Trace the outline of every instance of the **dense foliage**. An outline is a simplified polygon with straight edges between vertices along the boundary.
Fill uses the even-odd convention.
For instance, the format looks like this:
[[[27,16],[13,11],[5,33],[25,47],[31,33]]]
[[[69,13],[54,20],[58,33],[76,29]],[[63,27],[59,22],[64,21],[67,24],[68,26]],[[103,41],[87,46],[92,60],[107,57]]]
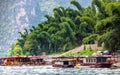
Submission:
[[[26,29],[25,28],[25,32],[19,32],[21,36],[12,46],[9,53],[11,55],[38,55],[42,52],[52,53],[57,52],[64,52],[74,48],[75,47],[84,43],[85,44],[91,44],[95,42],[96,41],[98,41],[99,46],[100,45],[104,43],[104,47],[107,49],[114,50],[120,49],[120,9],[120,5],[119,0],[93,0],[91,6],[87,7],[88,8],[84,8],[76,1],[74,0],[70,3],[77,7],[77,11],[76,9],[60,7],[54,9],[54,15],[52,16],[46,15],[44,16],[48,19],[46,21],[42,22],[36,27],[33,26],[29,31]]]

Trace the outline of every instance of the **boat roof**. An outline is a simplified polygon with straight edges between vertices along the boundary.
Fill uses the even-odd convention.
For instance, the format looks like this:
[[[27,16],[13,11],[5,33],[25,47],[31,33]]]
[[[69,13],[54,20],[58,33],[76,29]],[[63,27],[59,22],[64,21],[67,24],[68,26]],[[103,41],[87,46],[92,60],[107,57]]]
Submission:
[[[39,56],[28,56],[28,58],[33,59],[41,59],[43,57]]]
[[[84,56],[84,58],[108,58],[115,57],[117,56],[107,55],[102,55],[100,56]]]
[[[37,59],[41,58],[41,56],[11,56],[9,57],[0,58],[3,60],[8,59],[17,59],[24,58]]]
[[[52,59],[71,59],[78,58],[82,58],[82,55],[81,57],[79,56],[74,57],[76,56],[61,56],[59,57],[52,57]]]
[[[25,56],[10,56],[12,57],[7,57],[1,58],[2,60],[9,59],[16,59],[25,58],[29,58]]]
[[[75,60],[73,59],[63,59],[59,60],[55,60],[53,61],[60,62],[69,61],[70,62]]]

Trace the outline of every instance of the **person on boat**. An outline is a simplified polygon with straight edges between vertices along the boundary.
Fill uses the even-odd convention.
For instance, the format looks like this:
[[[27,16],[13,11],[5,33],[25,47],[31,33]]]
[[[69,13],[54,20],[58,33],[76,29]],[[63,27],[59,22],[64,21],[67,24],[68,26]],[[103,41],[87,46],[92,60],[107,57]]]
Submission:
[[[79,57],[78,59],[77,57],[75,67],[80,67],[81,66],[79,61]]]

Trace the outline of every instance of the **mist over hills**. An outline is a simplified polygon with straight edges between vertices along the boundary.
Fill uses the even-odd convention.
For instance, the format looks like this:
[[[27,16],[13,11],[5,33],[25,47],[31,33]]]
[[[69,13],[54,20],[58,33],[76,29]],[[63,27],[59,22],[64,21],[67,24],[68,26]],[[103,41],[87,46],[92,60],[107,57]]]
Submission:
[[[72,0],[0,0],[0,54],[4,55],[4,51],[6,53],[7,50],[9,50],[9,48],[11,45],[19,36],[18,32],[23,32],[25,28],[30,29],[33,25],[35,26],[39,24],[40,22],[45,20],[44,16],[45,14],[52,15],[53,13],[52,9],[53,10],[56,7],[62,6],[65,7],[69,7],[73,8],[75,7],[70,4],[70,1]],[[91,0],[78,0],[82,6],[86,7],[90,5],[91,4]]]

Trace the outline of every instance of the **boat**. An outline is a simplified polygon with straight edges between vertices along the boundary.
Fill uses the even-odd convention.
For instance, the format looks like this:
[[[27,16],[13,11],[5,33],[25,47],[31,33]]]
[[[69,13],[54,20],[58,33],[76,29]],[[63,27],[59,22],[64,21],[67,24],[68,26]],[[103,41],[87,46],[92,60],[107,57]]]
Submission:
[[[30,65],[45,65],[46,63],[44,59],[45,58],[43,58],[40,56],[28,56],[28,57],[30,60]]]
[[[118,57],[114,57],[110,55],[106,55],[104,56],[94,56],[84,57],[83,59],[83,63],[81,63],[82,66],[86,66],[98,68],[110,68],[112,64],[117,63],[117,59],[116,58]]]
[[[76,59],[75,61],[74,57],[55,57],[54,59],[53,57],[52,66],[55,67],[68,68],[73,68],[75,65]]]
[[[52,62],[52,66],[55,67],[61,67],[65,68],[74,67],[78,67],[85,66],[93,68],[93,67],[96,68],[110,68],[112,64],[118,63],[117,62],[117,56],[108,55],[104,55],[102,56],[89,56],[75,57],[55,57]]]
[[[12,57],[1,58],[1,62],[2,61],[0,65],[7,66],[12,66],[17,65],[15,66],[28,65],[44,65],[45,63],[44,58],[43,58],[40,56],[10,56]]]
[[[48,58],[41,56],[13,56],[4,58],[0,58],[0,65],[5,66],[14,66],[14,65],[16,66],[29,65],[33,66],[38,65],[36,66],[41,65],[52,65],[54,67],[69,68],[79,67],[86,66],[84,67],[88,66],[87,67],[104,68],[110,68],[111,66],[112,65],[118,62],[118,56],[114,55],[115,56],[111,55],[104,55],[100,56],[83,56],[75,57],[71,56],[70,58],[70,56],[66,57],[54,57]]]
[[[13,56],[11,57],[1,58],[2,60],[2,64],[3,66],[10,65],[20,65],[27,64],[31,61],[30,60],[28,57],[18,56]]]

